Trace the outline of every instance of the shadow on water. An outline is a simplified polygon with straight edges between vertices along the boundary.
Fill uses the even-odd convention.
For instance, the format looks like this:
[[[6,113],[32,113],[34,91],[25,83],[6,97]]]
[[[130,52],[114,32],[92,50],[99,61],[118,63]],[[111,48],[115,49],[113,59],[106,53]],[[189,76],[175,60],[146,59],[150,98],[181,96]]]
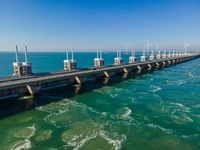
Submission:
[[[80,86],[81,85],[70,85],[65,87],[61,87],[43,92],[42,92],[38,95],[34,97],[32,96],[26,96],[18,98],[12,98],[0,101],[0,119],[29,110],[39,106],[45,105],[50,103],[53,102],[59,101],[65,98],[70,98],[76,95],[79,95],[102,87],[106,85],[113,85],[124,80],[131,79],[137,77],[138,77],[144,74],[151,73],[156,70],[158,70],[159,69],[156,69],[152,70],[148,70],[140,72],[128,73],[118,74],[120,75],[109,77],[111,78],[105,78],[94,80],[84,83]]]

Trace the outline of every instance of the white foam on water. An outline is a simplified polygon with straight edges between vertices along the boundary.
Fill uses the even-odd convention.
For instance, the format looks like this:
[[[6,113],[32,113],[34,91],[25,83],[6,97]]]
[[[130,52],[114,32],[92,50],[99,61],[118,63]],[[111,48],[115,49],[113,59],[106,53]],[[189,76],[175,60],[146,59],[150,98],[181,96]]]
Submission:
[[[180,107],[184,107],[184,105],[180,103],[174,103],[172,102],[168,104],[170,104],[175,105]]]
[[[192,116],[199,118],[200,118],[200,114],[195,114]]]
[[[188,72],[188,76],[192,78],[200,78],[200,76],[192,74],[192,72]]]
[[[71,105],[78,108],[82,111],[84,112],[82,113],[88,114],[88,112],[91,113],[91,112],[98,115],[102,116],[106,116],[110,113],[108,112],[101,112],[99,111],[94,108],[88,106],[82,103],[75,102]]]
[[[64,105],[64,107],[61,107],[61,110],[58,109],[58,107],[54,107],[54,105],[56,106],[60,106],[59,104],[53,103],[52,102],[50,110],[49,108],[47,108],[44,107],[40,110],[51,113],[47,115],[44,119],[45,122],[49,123],[57,128],[59,128],[64,125],[62,125],[58,124],[56,120],[52,119],[53,118],[62,114],[69,111],[70,113],[70,108],[77,108],[81,111],[86,114],[88,114],[88,112],[97,114],[101,116],[105,116],[109,113],[107,112],[100,112],[93,108],[86,105],[82,103],[80,103],[76,101],[67,101],[67,105]],[[57,103],[59,103],[58,101]],[[47,105],[46,107],[48,107]]]
[[[187,139],[190,138],[194,137],[198,137],[199,135],[197,132],[196,134],[188,135],[182,135],[182,137]]]
[[[194,108],[200,108],[200,104],[195,104],[197,105],[193,105]]]
[[[136,104],[137,102],[136,98],[132,96],[131,98],[130,96],[130,99],[133,104]]]
[[[162,90],[162,88],[158,86],[152,86],[153,90],[152,88],[151,92],[156,92]]]
[[[68,146],[73,147],[73,150],[77,150],[81,147],[87,142],[92,139],[96,138],[97,136],[97,134],[93,133],[95,134],[93,134],[89,136],[85,136],[81,141],[77,142],[78,139],[81,138],[82,138],[82,134],[78,136],[76,135],[70,140],[66,143],[68,144],[63,147],[68,147],[70,147]]]
[[[117,150],[121,149],[122,144],[126,139],[126,135],[118,135],[118,134],[114,132],[108,133],[102,128],[104,128],[104,124],[102,124],[96,123],[92,121],[91,123],[95,126],[95,129],[93,130],[89,130],[89,132],[85,133],[79,133],[79,135],[74,135],[71,139],[63,140],[68,143],[64,146],[64,148],[73,147],[73,150],[77,150],[83,146],[89,141],[98,137],[98,136],[104,139],[110,144],[113,146],[113,149]],[[66,131],[66,135],[68,134]]]
[[[48,123],[56,127],[57,128],[61,128],[61,126],[57,124],[57,122],[56,121],[51,119],[52,117],[62,114],[60,113],[52,113],[48,115],[43,119],[43,120]],[[63,113],[63,112],[62,111],[62,113]]]
[[[116,150],[117,150],[121,149],[122,143],[122,142],[126,140],[126,136],[124,135],[123,134],[121,139],[113,139],[109,137],[108,136],[105,131],[101,130],[99,132],[95,132],[91,135],[85,136],[84,138],[82,136],[83,135],[76,136],[76,135],[68,142],[66,147],[68,146],[72,146],[73,148],[73,150],[77,150],[83,146],[85,144],[92,139],[97,138],[95,137],[99,136],[103,138],[107,141],[108,141],[109,144],[113,145],[113,148]],[[82,139],[83,138],[81,141],[80,142],[76,142],[77,139],[81,137]]]
[[[158,129],[166,133],[171,134],[174,132],[170,129],[167,129],[155,124],[150,123],[152,124],[147,124],[147,126],[153,128]]]
[[[107,112],[102,112],[101,114],[105,116],[107,115]]]
[[[193,120],[191,118],[184,114],[183,117],[187,119],[189,122],[193,122]]]
[[[177,85],[182,85],[186,83],[186,81],[184,80],[176,80],[174,83]]]
[[[100,94],[107,95],[112,98],[116,98],[119,94],[116,93],[114,89],[116,88],[106,86],[100,89],[95,90],[95,92],[102,93]]]
[[[36,107],[36,109],[43,112],[52,113],[60,113],[60,111],[66,112],[67,110],[68,112],[68,108],[69,106],[73,101],[69,99],[67,99],[57,102],[53,102],[47,105]]]
[[[180,111],[185,112],[190,112],[190,108],[185,106],[184,105],[180,103],[175,103],[171,102],[168,104],[172,104],[171,105],[179,108],[181,108],[176,110]]]
[[[174,109],[171,114],[172,117],[179,120],[183,122],[193,122],[193,119],[192,119],[183,112],[181,112],[182,113],[178,115],[180,116],[176,115],[175,115],[177,111],[180,113],[180,111],[179,109]]]
[[[133,91],[129,89],[128,89],[113,87],[112,87],[107,86],[103,87],[100,89],[94,91],[108,96],[114,99],[121,95],[123,93],[124,94],[125,93],[129,93]]]
[[[127,139],[126,135],[122,135],[121,138],[122,139],[113,139],[109,138],[107,134],[106,133],[106,132],[101,131],[99,134],[100,136],[108,141],[108,143],[113,145],[115,150],[117,150],[121,149],[122,143]]]
[[[28,139],[32,137],[35,133],[36,129],[34,124],[33,126],[28,127],[28,129],[32,130],[31,134],[27,137]]]
[[[35,125],[33,125],[28,127],[22,128],[20,131],[20,129],[16,132],[14,132],[14,136],[18,138],[22,138],[29,139],[34,135],[36,130]],[[27,134],[27,131],[28,133],[30,134]],[[29,131],[30,131],[30,133],[28,132]],[[28,129],[28,131],[27,130]]]
[[[186,81],[184,80],[169,80],[171,81],[167,80],[167,84],[170,85],[182,85],[186,83]]]
[[[178,119],[179,118],[176,114],[175,116],[176,110],[175,108],[171,113],[171,116]]]
[[[124,118],[130,118],[130,113],[131,115],[132,111],[130,108],[126,107],[125,106],[126,112],[121,116]]]
[[[11,150],[27,150],[31,148],[31,141],[28,139],[24,139],[26,140],[20,141],[18,142],[11,147]]]

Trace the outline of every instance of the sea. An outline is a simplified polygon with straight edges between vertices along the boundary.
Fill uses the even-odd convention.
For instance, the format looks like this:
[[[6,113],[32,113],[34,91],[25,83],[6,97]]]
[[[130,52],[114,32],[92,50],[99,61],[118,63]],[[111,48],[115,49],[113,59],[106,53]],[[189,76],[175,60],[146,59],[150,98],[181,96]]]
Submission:
[[[161,69],[139,73],[135,73],[123,75],[100,81],[92,81],[81,86],[64,87],[44,92],[35,97],[27,96],[0,101],[0,150],[24,150],[28,149],[35,150],[162,150],[200,150],[200,59],[194,60]],[[31,52],[29,55],[29,60],[32,64],[34,73],[43,72],[55,72],[63,70],[63,61],[66,57],[64,52]],[[13,72],[12,63],[15,59],[15,54],[11,52],[0,52],[0,77],[11,76]],[[96,52],[75,52],[74,56],[77,63],[78,68],[87,68],[93,66],[93,60],[96,56]],[[103,57],[107,66],[113,64],[113,58],[117,56],[115,52],[104,52]],[[123,53],[124,63],[128,63],[128,58],[130,54]],[[20,52],[19,57],[20,61],[24,61],[24,54]],[[136,53],[137,59],[142,53]]]

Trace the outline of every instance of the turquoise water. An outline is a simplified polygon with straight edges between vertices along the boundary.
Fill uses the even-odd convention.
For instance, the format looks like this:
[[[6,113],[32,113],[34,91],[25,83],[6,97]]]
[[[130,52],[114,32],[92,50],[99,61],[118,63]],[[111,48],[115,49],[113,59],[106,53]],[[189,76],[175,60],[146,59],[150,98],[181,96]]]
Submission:
[[[200,150],[200,58],[192,61],[138,76],[129,76],[129,79],[125,80],[120,77],[110,80],[107,85],[104,80],[105,87],[100,83],[90,83],[80,88],[76,87],[69,89],[65,88],[55,91],[42,93],[39,97],[27,97],[19,98],[18,101],[12,99],[8,102],[2,101],[0,107],[1,112],[0,127],[0,141],[1,149],[47,149],[51,150],[56,149],[76,149],[93,150],[100,149],[107,150],[111,149],[134,150],[195,150]],[[43,66],[42,71],[55,70],[62,70],[62,64],[53,58],[58,58],[62,61],[64,57],[60,59],[61,53],[55,54],[50,53],[43,56],[45,59],[37,59],[33,62],[43,61],[45,65],[50,63],[54,66]],[[88,58],[95,54],[86,53],[88,54],[81,54]],[[40,57],[40,54],[34,52],[35,58]],[[52,54],[52,58],[45,57]],[[55,61],[47,63],[50,59]],[[11,72],[8,68],[7,75]],[[89,62],[87,58],[84,62]]]

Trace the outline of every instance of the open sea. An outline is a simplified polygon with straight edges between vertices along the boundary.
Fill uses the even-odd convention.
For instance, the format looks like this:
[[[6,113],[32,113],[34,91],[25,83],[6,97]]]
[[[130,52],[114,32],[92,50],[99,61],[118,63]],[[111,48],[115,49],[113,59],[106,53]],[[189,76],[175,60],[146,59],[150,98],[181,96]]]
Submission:
[[[41,150],[119,150],[196,150],[200,150],[200,59],[196,59],[191,61],[140,75],[134,74],[128,75],[127,80],[123,75],[106,81],[91,82],[81,87],[63,87],[63,88],[41,93],[38,97],[31,97],[27,96],[16,99],[5,100],[0,101],[0,150],[22,150],[26,149]],[[42,72],[59,71],[63,70],[63,61],[65,58],[65,53],[35,53],[29,53],[29,59],[33,66],[33,72]],[[12,75],[12,63],[15,59],[14,53],[0,52],[0,76]],[[78,67],[85,68],[93,65],[93,59],[97,53],[88,53],[78,52],[74,54]],[[106,65],[112,64],[116,53],[103,53]],[[124,61],[128,62],[129,55],[123,54]],[[24,55],[20,52],[20,58],[22,61]],[[136,57],[139,57],[139,52]]]

